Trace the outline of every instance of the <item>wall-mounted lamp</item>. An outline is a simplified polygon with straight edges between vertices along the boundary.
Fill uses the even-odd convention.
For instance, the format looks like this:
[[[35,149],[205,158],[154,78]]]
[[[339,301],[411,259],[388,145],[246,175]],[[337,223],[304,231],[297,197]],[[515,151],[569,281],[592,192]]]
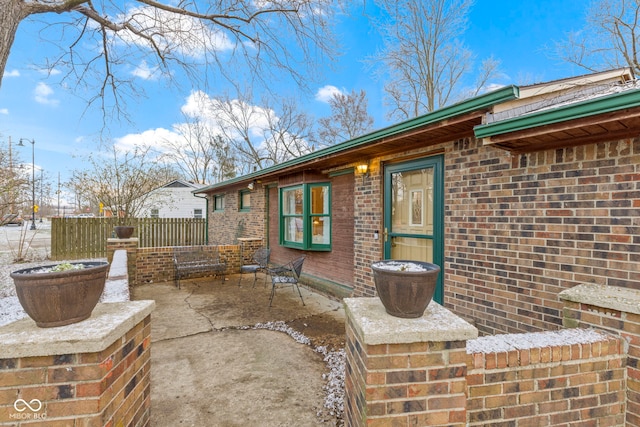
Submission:
[[[364,178],[369,176],[368,170],[369,172],[369,167],[368,163],[361,163],[363,164],[358,164],[356,167],[357,172],[362,175],[362,181],[364,185],[365,180],[366,179]]]
[[[253,190],[255,186],[255,180],[251,182],[247,185],[247,187],[249,190]]]

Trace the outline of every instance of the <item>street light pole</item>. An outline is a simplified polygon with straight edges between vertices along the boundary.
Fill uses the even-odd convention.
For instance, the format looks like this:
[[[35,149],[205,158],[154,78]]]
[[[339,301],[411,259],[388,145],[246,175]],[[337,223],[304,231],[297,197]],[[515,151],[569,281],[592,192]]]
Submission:
[[[35,200],[35,140],[31,140],[24,138],[20,138],[18,146],[24,146],[23,141],[31,142],[32,148],[32,221],[30,229],[35,230],[36,229],[35,220],[36,207]]]

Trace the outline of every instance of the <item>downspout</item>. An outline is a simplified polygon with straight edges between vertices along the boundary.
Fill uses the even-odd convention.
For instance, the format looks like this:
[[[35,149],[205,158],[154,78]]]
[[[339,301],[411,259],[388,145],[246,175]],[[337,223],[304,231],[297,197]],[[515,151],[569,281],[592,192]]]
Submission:
[[[205,244],[208,245],[209,243],[209,232],[208,234],[209,226],[209,220],[208,222],[209,216],[209,199],[206,195],[203,197],[201,197],[196,194],[194,194],[195,197],[203,199],[204,198],[206,203],[205,212],[205,220],[206,225],[205,230]]]

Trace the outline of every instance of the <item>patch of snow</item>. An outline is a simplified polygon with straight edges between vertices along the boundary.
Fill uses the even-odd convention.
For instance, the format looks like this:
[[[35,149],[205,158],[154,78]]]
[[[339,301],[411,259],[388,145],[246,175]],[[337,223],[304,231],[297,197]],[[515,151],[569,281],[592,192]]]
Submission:
[[[342,420],[344,409],[344,389],[345,379],[346,353],[344,349],[340,349],[336,351],[328,351],[325,346],[316,347],[315,351],[324,355],[324,361],[328,367],[329,373],[322,376],[327,382],[324,387],[325,395],[324,408],[328,410],[330,415],[335,416]],[[321,416],[320,412],[317,416]]]
[[[259,323],[253,326],[253,329],[264,329],[283,332],[287,334],[295,340],[296,342],[307,345],[311,345],[310,339],[303,334],[286,325],[285,321],[276,321],[274,322]]]
[[[85,268],[85,265],[82,263],[73,263],[63,262],[65,263],[53,264],[47,265],[40,268],[31,269],[21,269],[15,272],[16,273],[21,275],[24,274],[42,274],[46,273],[66,271],[73,270],[80,270]],[[24,270],[29,270],[25,272]]]
[[[467,341],[466,354],[483,353],[493,353],[556,346],[599,342],[607,339],[606,335],[593,329],[586,329],[575,328],[556,331],[516,334],[507,334],[481,337]]]
[[[383,262],[378,262],[373,264],[374,267],[381,269],[392,271],[399,271],[418,272],[429,271],[420,264],[404,261],[385,261]]]
[[[22,308],[20,304],[17,296],[8,296],[0,299],[0,326],[10,323],[28,316]]]
[[[99,302],[103,303],[110,302],[123,302],[130,301],[130,296],[128,283],[127,279],[111,280],[107,279],[104,290]]]

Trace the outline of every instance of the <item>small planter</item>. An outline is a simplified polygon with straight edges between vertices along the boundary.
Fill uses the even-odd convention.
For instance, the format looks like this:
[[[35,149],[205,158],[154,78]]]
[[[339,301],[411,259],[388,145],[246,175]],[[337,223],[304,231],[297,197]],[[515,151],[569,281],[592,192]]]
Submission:
[[[36,322],[37,326],[45,328],[72,324],[89,318],[93,310],[97,304],[104,289],[109,264],[105,262],[81,262],[70,265],[84,264],[84,268],[57,272],[41,272],[56,265],[30,268],[14,271],[10,275],[14,282],[19,302],[29,316]]]
[[[425,262],[404,260],[384,260],[372,263],[372,267],[376,289],[379,297],[387,313],[395,317],[408,318],[416,318],[421,317],[432,299],[436,288],[440,267],[435,264]]]
[[[114,229],[115,232],[117,237],[122,239],[126,239],[130,238],[133,234],[134,230],[134,226],[115,226]]]

